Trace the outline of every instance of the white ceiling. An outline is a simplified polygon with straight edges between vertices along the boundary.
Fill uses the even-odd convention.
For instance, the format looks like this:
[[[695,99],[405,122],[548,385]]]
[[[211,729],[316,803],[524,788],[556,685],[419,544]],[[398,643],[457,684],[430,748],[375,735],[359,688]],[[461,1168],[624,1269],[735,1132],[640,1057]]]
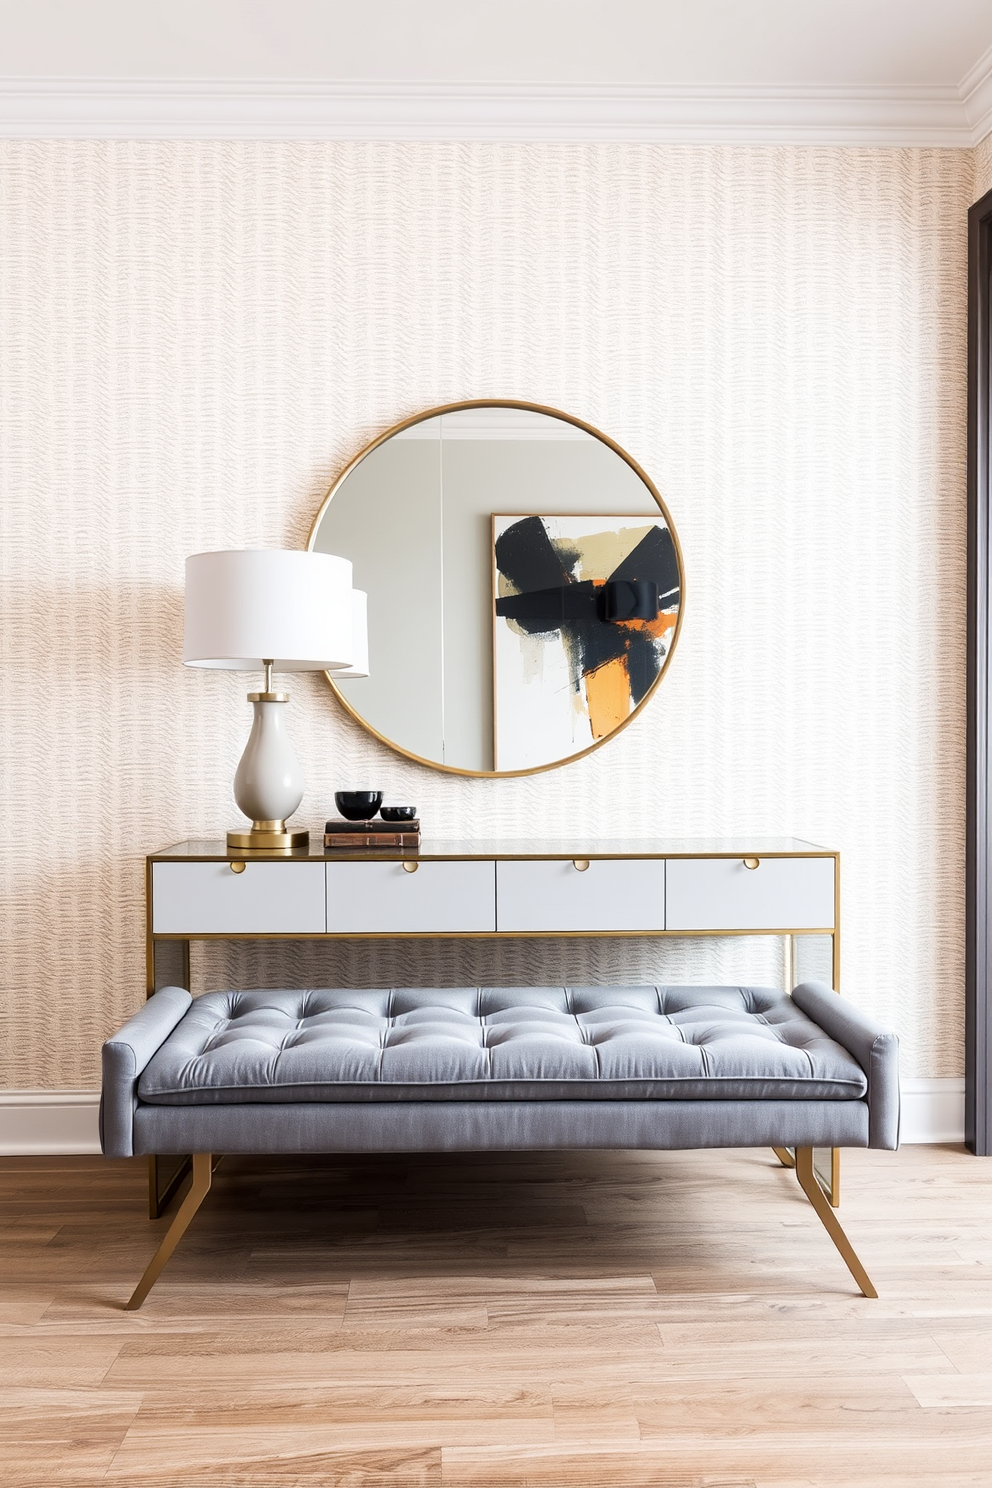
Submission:
[[[760,103],[751,130],[792,128],[797,138],[822,138],[809,130],[847,128],[880,143],[969,143],[992,122],[992,0],[423,0],[84,0],[0,0],[0,133],[62,132],[121,133],[166,132],[184,110],[192,133],[348,133],[347,113],[356,133],[511,134],[509,100],[515,98],[519,136],[581,136],[670,137],[663,130],[744,129]],[[292,95],[312,102],[294,114],[284,101]],[[429,120],[428,99],[443,101]]]
[[[20,76],[433,81],[714,84],[957,85],[992,44],[991,0],[374,0],[84,0],[3,0],[0,4],[0,74]]]

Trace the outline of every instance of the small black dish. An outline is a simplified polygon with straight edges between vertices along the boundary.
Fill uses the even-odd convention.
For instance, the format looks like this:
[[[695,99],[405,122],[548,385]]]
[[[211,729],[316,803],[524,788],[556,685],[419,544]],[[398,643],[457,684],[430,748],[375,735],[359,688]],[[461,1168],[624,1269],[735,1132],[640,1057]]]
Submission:
[[[335,793],[335,804],[342,817],[350,821],[371,820],[377,813],[383,801],[383,791],[341,791]]]
[[[382,819],[388,822],[404,822],[414,820],[418,809],[414,806],[382,806],[380,812]]]

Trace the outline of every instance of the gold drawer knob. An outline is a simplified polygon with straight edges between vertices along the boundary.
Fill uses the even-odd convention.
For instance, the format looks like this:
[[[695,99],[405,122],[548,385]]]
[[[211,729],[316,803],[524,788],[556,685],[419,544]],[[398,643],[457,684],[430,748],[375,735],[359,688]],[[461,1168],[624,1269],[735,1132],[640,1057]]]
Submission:
[[[232,861],[230,864],[230,868],[233,873],[239,874],[244,872],[246,868],[246,863],[243,861]]]
[[[575,859],[573,862],[573,867],[578,871],[583,872],[588,870],[590,866],[589,860],[585,859]]]
[[[760,858],[751,856],[743,859],[744,868],[751,870],[755,870],[759,868],[760,864]]]
[[[403,870],[408,873],[415,873],[419,867],[419,862],[403,861],[402,866]]]

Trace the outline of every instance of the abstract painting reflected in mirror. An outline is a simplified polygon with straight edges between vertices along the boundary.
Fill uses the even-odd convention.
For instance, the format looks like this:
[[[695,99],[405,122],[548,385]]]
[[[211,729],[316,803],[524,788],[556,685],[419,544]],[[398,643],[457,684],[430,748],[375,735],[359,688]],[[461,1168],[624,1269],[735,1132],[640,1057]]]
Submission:
[[[494,636],[494,753],[496,769],[523,770],[584,751],[616,731],[644,700],[659,677],[675,633],[680,603],[679,567],[671,533],[663,519],[603,516],[493,516]]]
[[[393,749],[433,767],[467,774],[510,774],[550,768],[603,743],[648,701],[670,660],[681,622],[682,566],[677,537],[662,499],[640,467],[614,443],[577,419],[521,403],[484,402],[455,405],[409,420],[372,443],[336,480],[316,517],[307,547],[351,558],[355,586],[368,591],[369,677],[330,683],[349,713]]]

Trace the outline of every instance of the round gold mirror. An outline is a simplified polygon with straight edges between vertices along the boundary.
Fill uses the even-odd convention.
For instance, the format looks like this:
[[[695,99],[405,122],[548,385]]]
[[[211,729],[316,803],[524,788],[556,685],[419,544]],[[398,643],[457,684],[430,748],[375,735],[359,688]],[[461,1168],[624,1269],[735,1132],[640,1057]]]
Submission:
[[[307,547],[352,559],[355,586],[368,593],[369,676],[328,681],[352,716],[397,752],[435,768],[471,775],[517,775],[555,767],[595,749],[628,723],[648,701],[671,659],[681,625],[683,585],[682,555],[671,518],[656,488],[633,459],[611,440],[577,418],[535,405],[506,401],[473,401],[430,410],[387,431],[353,460],[332,486],[314,521]]]

